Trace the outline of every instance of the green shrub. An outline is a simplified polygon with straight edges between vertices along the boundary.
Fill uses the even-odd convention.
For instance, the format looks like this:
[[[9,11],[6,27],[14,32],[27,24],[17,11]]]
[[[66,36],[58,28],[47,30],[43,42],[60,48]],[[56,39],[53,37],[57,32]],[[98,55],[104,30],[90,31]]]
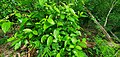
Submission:
[[[21,10],[15,10],[15,18],[17,18],[17,23],[19,27],[20,25],[19,31],[15,33],[13,37],[12,37],[7,40],[8,42],[12,41],[12,45],[16,51],[17,50],[24,45],[28,47],[26,48],[32,49],[34,48],[38,50],[38,57],[43,56],[54,56],[58,57],[63,56],[71,56],[75,57],[75,56],[80,57],[84,57],[87,55],[83,52],[82,48],[87,48],[86,45],[86,39],[84,38],[80,38],[81,34],[81,27],[79,25],[79,18],[83,16],[83,12],[75,11],[71,4],[66,4],[62,2],[60,2],[58,6],[56,3],[52,2],[44,3],[47,1],[44,1],[42,5],[40,1],[39,0],[40,4],[35,1],[36,2],[32,2],[33,4],[35,4],[30,7],[29,3],[32,3],[30,2],[25,3],[22,1],[17,1],[15,5],[19,6],[19,8],[16,8]],[[24,11],[28,11],[28,13],[26,12]],[[81,7],[83,7],[82,4]],[[34,8],[31,8],[32,7]]]

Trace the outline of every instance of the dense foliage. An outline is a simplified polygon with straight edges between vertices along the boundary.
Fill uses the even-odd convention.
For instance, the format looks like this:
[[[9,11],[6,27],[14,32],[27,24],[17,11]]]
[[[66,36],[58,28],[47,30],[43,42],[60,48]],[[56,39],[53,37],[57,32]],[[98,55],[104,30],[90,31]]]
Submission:
[[[120,23],[119,14],[119,9],[118,11],[120,5],[118,0],[71,0],[24,0],[25,1],[19,0],[12,0],[6,1],[8,0],[2,0],[0,3],[0,29],[0,37],[2,37],[0,40],[0,44],[7,43],[5,42],[10,42],[11,44],[10,48],[11,47],[13,47],[15,51],[17,51],[21,50],[20,53],[26,51],[28,56],[29,57],[29,55],[30,53],[30,56],[39,57],[65,57],[99,57],[97,56],[104,57],[109,57],[120,56],[119,45],[119,38],[115,39],[115,37],[113,37],[113,41],[115,42],[108,42],[106,38],[98,28],[99,26],[94,23],[91,17],[88,13],[84,7],[87,7],[96,18],[102,26],[104,26],[105,28],[108,32],[109,33],[110,33],[112,30],[114,34],[120,35],[120,34],[118,31],[119,27],[120,29],[119,21]],[[109,14],[111,14],[107,17],[108,19],[106,25],[105,27],[104,25],[104,24],[106,21],[106,17],[112,5],[114,5],[114,6]],[[110,35],[115,36],[111,34],[110,34]]]

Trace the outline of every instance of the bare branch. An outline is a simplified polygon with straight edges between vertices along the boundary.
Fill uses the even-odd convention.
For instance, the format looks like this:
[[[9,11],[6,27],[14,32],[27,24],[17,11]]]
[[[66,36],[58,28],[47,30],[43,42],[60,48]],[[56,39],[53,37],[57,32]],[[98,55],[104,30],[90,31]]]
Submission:
[[[120,42],[119,38],[111,31],[110,32],[115,38],[116,39]]]
[[[117,3],[117,2],[118,1],[114,0],[110,9],[105,19],[106,19],[105,23],[104,24],[104,28],[106,26],[108,19],[109,16],[113,8]]]
[[[100,28],[100,29],[107,38],[109,41],[113,42],[112,38],[111,37],[107,32],[102,26],[96,19],[88,9],[84,6],[84,7],[88,13],[94,20],[93,20],[95,24],[97,24]]]

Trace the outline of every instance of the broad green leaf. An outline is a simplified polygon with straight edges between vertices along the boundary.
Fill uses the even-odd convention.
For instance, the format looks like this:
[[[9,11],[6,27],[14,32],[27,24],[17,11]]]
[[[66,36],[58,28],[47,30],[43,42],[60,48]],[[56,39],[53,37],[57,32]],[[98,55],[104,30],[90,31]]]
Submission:
[[[57,23],[58,26],[63,26],[63,23],[59,21]]]
[[[87,48],[86,43],[82,42],[80,42],[80,46],[84,48]]]
[[[16,39],[18,40],[13,41],[11,46],[13,46],[20,41],[20,39]]]
[[[41,39],[41,43],[42,43],[46,40],[49,35],[43,35]]]
[[[64,43],[64,47],[66,47],[68,43],[67,39]]]
[[[32,31],[34,35],[38,35],[38,33],[35,29],[34,31]]]
[[[21,45],[21,41],[19,41],[19,42],[15,44],[14,48],[15,50],[19,49]]]
[[[48,18],[47,20],[50,24],[54,25],[55,23],[52,18]]]
[[[60,17],[62,19],[66,18],[65,17],[65,15],[61,14]]]
[[[55,29],[53,33],[54,36],[57,41],[57,37],[59,36],[59,29]]]
[[[80,16],[82,16],[84,12],[82,12],[81,11]]]
[[[16,38],[12,37],[8,39],[7,38],[7,42],[9,42],[15,40],[15,39]]]
[[[47,46],[50,46],[53,41],[53,37],[51,36],[49,36],[47,40]]]
[[[55,5],[54,8],[59,14],[60,12],[60,11]]]
[[[76,57],[86,57],[86,54],[82,51],[75,49],[74,48],[73,53],[74,53]]]
[[[78,51],[77,50],[73,50],[73,52],[75,55],[75,56],[79,57]]]
[[[81,50],[83,49],[79,46],[74,47],[79,50]]]
[[[24,29],[23,31],[26,33],[32,32],[32,30],[30,29]]]
[[[26,18],[25,18],[21,20],[22,24],[21,22],[20,29],[23,28],[28,19]]]
[[[82,36],[81,32],[79,31],[74,32],[78,35]]]
[[[39,42],[38,40],[34,42],[36,48],[38,48],[40,45],[40,40]]]
[[[75,11],[71,8],[69,8],[69,9],[72,14],[75,14]]]
[[[44,51],[41,57],[44,57],[46,52],[49,51],[48,47],[46,47],[45,46]]]
[[[29,43],[27,39],[24,41],[25,45],[27,45]]]
[[[32,38],[33,36],[33,34],[31,32],[29,35],[29,38]]]
[[[74,45],[71,44],[69,47],[70,48],[74,48]]]
[[[41,5],[42,7],[47,0],[39,0],[40,7]]]
[[[11,22],[5,22],[4,24],[3,22],[1,29],[2,27],[3,32],[6,33],[10,28],[12,24]]]
[[[56,56],[56,57],[60,57],[60,53],[59,52]]]
[[[63,48],[60,50],[60,54],[63,54],[61,55],[65,54],[65,48]]]
[[[45,22],[43,27],[44,29],[44,31],[51,26],[53,25],[49,24],[51,23]]]
[[[73,17],[69,16],[67,19],[73,22],[75,22],[75,19]]]
[[[77,40],[76,38],[72,38],[71,40],[73,44],[76,44]]]
[[[20,17],[21,17],[21,14],[20,13],[16,13],[15,16]]]
[[[84,38],[83,37],[82,42],[86,43],[86,38]]]

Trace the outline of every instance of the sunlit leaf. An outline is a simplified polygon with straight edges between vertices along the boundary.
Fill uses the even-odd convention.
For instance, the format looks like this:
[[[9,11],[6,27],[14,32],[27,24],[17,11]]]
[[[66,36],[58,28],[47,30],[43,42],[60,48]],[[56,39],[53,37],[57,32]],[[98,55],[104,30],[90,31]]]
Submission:
[[[15,39],[16,38],[12,37],[6,40],[9,42],[15,40]]]
[[[81,50],[83,49],[79,46],[74,47],[79,50]]]
[[[38,48],[40,45],[40,40],[39,42],[38,40],[34,42],[36,48]]]
[[[59,34],[59,29],[55,29],[53,33],[53,34],[55,38],[56,40]]]
[[[42,43],[46,40],[49,35],[43,35],[41,39],[41,43]]]
[[[44,4],[47,0],[39,0],[39,3],[42,7]]]
[[[56,57],[60,57],[60,53],[59,52],[56,56]]]
[[[28,20],[29,19],[25,18],[21,20],[22,24],[21,22],[20,29],[24,27],[25,24]]]
[[[60,12],[60,11],[55,5],[54,8],[59,14]]]
[[[1,27],[4,33],[6,33],[10,28],[12,24],[11,22],[7,22],[3,23]]]
[[[70,45],[69,48],[74,48],[74,45]]]
[[[72,38],[71,40],[73,44],[76,44],[77,40],[76,38]]]
[[[16,50],[19,48],[20,48],[21,44],[21,40],[20,42],[16,43],[14,47],[15,51]]]
[[[52,20],[54,19],[48,18],[47,20],[50,24],[54,25],[56,23]]]
[[[18,17],[21,17],[21,14],[19,13],[14,14]]]
[[[53,41],[53,37],[51,36],[49,36],[47,40],[47,46],[50,46]]]
[[[32,32],[32,30],[30,29],[24,29],[23,31],[26,33]]]
[[[66,18],[65,17],[65,15],[61,14],[60,17],[62,19]]]
[[[51,23],[45,22],[43,26],[44,30],[44,31],[51,26],[53,25],[49,24]]]
[[[32,38],[33,36],[33,34],[31,32],[29,35],[29,38]]]
[[[38,35],[38,33],[35,29],[34,31],[32,31],[34,35]]]

